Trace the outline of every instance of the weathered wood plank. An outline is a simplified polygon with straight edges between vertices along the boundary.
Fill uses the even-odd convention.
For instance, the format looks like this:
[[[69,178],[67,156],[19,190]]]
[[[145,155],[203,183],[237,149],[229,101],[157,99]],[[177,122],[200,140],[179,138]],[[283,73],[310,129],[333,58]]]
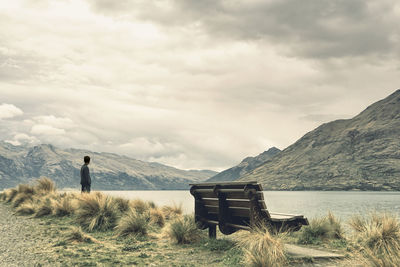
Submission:
[[[192,186],[199,186],[197,187],[206,186],[217,186],[215,185],[222,186],[240,186],[250,184],[258,184],[257,181],[250,181],[246,182],[212,182],[207,183],[191,184],[188,185]]]
[[[217,198],[217,196],[214,192],[214,191],[207,189],[203,189],[199,190],[197,189],[193,192],[201,198]],[[225,194],[227,199],[248,199],[248,196],[242,191],[234,191],[230,192],[226,192],[223,194]],[[256,194],[259,199],[263,199],[263,193],[260,191],[259,190]]]

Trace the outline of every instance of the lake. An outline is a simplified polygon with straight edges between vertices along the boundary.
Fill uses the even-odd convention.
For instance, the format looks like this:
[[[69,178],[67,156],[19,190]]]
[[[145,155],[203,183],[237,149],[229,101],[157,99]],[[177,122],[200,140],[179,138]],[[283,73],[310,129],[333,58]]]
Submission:
[[[309,218],[326,215],[329,210],[335,215],[345,221],[354,214],[367,214],[373,211],[387,211],[395,214],[400,217],[400,192],[370,192],[326,191],[264,191],[264,198],[269,211],[287,213],[302,214]],[[152,201],[159,206],[177,204],[182,204],[185,213],[190,213],[194,212],[194,199],[189,191],[166,191],[102,191],[108,195],[121,197],[129,199],[139,199]]]

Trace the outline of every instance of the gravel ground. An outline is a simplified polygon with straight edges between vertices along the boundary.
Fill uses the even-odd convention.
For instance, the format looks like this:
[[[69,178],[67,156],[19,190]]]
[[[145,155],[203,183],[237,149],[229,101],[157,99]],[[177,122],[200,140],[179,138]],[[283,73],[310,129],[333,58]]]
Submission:
[[[10,207],[0,202],[0,267],[25,266],[44,266],[55,265],[48,262],[46,252],[51,252],[51,239],[46,230],[46,226],[41,222],[28,216],[15,216]]]

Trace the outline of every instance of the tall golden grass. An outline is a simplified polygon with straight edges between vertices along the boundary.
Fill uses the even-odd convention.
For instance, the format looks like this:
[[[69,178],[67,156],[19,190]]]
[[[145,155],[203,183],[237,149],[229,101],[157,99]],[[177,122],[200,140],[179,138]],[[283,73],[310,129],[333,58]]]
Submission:
[[[54,208],[54,201],[52,198],[48,197],[47,197],[42,200],[38,202],[38,207],[35,214],[35,217],[39,218],[40,217],[51,215],[52,215]]]
[[[5,191],[6,197],[5,196],[5,201],[9,203],[12,202],[12,201],[18,193],[18,190],[14,188],[10,189],[9,189]]]
[[[71,195],[66,195],[59,199],[58,201],[54,202],[54,213],[55,215],[60,217],[67,216],[74,214],[75,210],[77,209],[75,205],[73,203],[73,197],[69,196]]]
[[[122,197],[118,197],[114,198],[114,200],[115,201],[119,211],[123,213],[128,211],[130,207],[130,201],[128,199],[120,198]]]
[[[267,227],[259,225],[254,227],[252,231],[244,233],[240,238],[239,243],[243,250],[244,251],[246,266],[262,267],[271,266],[277,266],[275,267],[283,266],[287,263],[287,259],[284,248],[282,240],[277,236],[272,236]]]
[[[143,213],[149,210],[149,208],[148,204],[144,201],[140,199],[135,199],[130,201],[130,207],[135,210],[135,211],[139,213]]]
[[[16,208],[20,206],[22,204],[27,201],[33,201],[33,194],[31,194],[24,192],[19,192],[21,193],[17,193],[15,197],[13,198],[12,203],[13,207]]]
[[[28,195],[32,195],[35,194],[35,187],[31,185],[25,184],[19,184],[17,187],[18,194],[19,193],[23,193]]]
[[[183,210],[181,202],[180,204],[178,204],[175,203],[171,206],[163,206],[162,209],[161,209],[165,217],[165,219],[170,220],[168,219],[176,218],[176,216],[179,216],[183,214]]]
[[[93,237],[89,235],[84,232],[83,231],[81,227],[72,227],[70,231],[66,234],[66,241],[82,243],[99,243],[99,241]]]
[[[194,216],[190,215],[183,215],[185,216],[180,216],[176,218],[167,224],[164,229],[164,233],[169,239],[175,243],[180,244],[188,244],[193,243],[199,240],[203,237],[203,233],[198,229],[196,224],[194,220]]]
[[[151,208],[150,211],[150,221],[151,223],[160,227],[163,227],[165,224],[165,217],[163,213],[160,209],[156,208]]]
[[[365,266],[381,266],[394,267],[400,266],[400,222],[396,216],[386,213],[379,214],[375,213],[367,217],[355,216],[350,220],[349,224],[353,231],[353,236],[352,241],[354,257]]]
[[[49,178],[45,177],[42,177],[36,181],[36,183],[35,187],[37,191],[44,194],[51,193],[57,190],[54,182]]]
[[[139,235],[143,235],[141,236],[147,235],[147,233],[149,225],[150,216],[148,212],[143,212],[141,213],[136,210],[132,208],[127,212],[126,212],[122,218],[119,221],[116,227],[115,228],[116,231],[118,236]]]
[[[23,215],[31,215],[35,213],[36,212],[35,208],[35,204],[34,206],[33,202],[24,202],[23,204],[19,206],[16,210],[16,214]]]
[[[304,226],[298,233],[298,243],[303,244],[317,244],[324,241],[335,239],[344,239],[344,231],[340,221],[339,221],[330,211],[327,216],[317,218],[313,218],[308,226]]]
[[[6,199],[6,192],[4,191],[0,193],[0,201],[5,201]]]
[[[76,220],[81,226],[85,227],[88,231],[98,230],[105,231],[114,228],[116,225],[119,215],[118,207],[115,201],[110,197],[98,192],[91,194],[82,194],[79,199],[79,206],[76,212]]]

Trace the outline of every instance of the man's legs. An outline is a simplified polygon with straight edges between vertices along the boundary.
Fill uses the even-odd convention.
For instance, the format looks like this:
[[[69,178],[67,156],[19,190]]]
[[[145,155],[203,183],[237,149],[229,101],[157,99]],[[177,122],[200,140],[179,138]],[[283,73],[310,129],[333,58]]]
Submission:
[[[90,193],[90,185],[88,184],[82,184],[82,193],[85,192]]]

